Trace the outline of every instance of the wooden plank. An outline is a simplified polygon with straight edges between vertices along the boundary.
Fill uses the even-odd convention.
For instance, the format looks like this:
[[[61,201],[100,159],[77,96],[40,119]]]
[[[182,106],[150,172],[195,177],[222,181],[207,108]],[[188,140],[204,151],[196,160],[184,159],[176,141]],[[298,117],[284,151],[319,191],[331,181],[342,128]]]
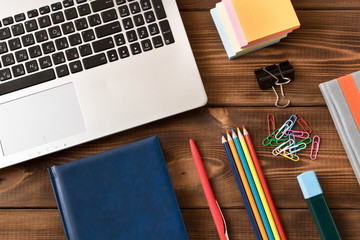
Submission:
[[[306,203],[303,198],[296,179],[297,175],[305,171],[312,170],[316,171],[329,204],[333,208],[356,208],[360,199],[360,189],[326,107],[280,109],[260,108],[202,108],[121,133],[30,161],[0,170],[0,207],[56,207],[46,168],[52,166],[75,160],[93,154],[117,147],[130,142],[158,134],[161,142],[172,182],[176,192],[180,206],[184,208],[203,208],[207,205],[189,149],[188,139],[193,138],[196,142],[204,162],[215,195],[220,204],[225,207],[243,207],[242,201],[230,168],[220,141],[220,131],[245,124],[250,132],[260,159],[260,162],[276,205],[280,208],[306,208]],[[306,149],[299,162],[293,162],[285,159],[271,156],[271,148],[261,146],[261,140],[267,136],[266,117],[268,113],[274,113],[279,127],[291,114],[300,113],[321,138],[321,146],[318,160],[314,161],[307,159],[310,149]]]
[[[57,209],[0,209],[0,239],[26,239],[49,240],[65,239],[63,230]],[[278,211],[285,231],[288,239],[303,239],[312,240],[319,239],[319,235],[310,213],[309,209],[283,209]],[[199,240],[218,239],[217,232],[208,209],[183,209],[182,213],[184,221],[190,240]],[[222,209],[227,222],[229,235],[229,239],[255,239],[246,211],[243,209]],[[343,239],[356,239],[360,238],[360,234],[357,230],[360,226],[360,209],[355,209],[351,210],[347,209],[341,210],[332,210],[331,211],[340,233]]]
[[[346,11],[346,14],[338,14],[334,11],[298,11],[298,15],[302,25],[300,29],[296,30],[278,44],[266,48],[243,56],[233,60],[228,60],[209,12],[183,12],[182,16],[209,99],[208,106],[274,106],[275,96],[272,90],[260,90],[253,74],[253,70],[285,60],[289,60],[294,67],[296,72],[295,80],[288,85],[284,87],[286,95],[291,99],[293,106],[313,106],[326,105],[318,87],[320,83],[342,76],[360,69],[360,45],[357,40],[360,36],[360,29],[357,25],[357,21],[360,17],[360,11]]]

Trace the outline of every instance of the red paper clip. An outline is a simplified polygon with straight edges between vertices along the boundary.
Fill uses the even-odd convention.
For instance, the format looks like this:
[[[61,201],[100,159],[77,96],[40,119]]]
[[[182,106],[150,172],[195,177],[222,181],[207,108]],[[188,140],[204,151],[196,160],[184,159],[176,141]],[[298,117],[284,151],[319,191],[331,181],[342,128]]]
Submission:
[[[273,114],[268,114],[267,116],[268,132],[268,136],[272,136],[270,135],[276,131],[275,121],[275,118]]]
[[[307,123],[302,117],[300,114],[296,113],[295,116],[297,116],[298,121],[297,121],[298,123],[304,131],[310,134],[312,131],[312,130]]]
[[[316,160],[317,158],[318,153],[320,144],[320,137],[316,135],[313,138],[311,151],[310,154],[310,159],[312,160]],[[316,148],[315,153],[313,158],[313,151],[315,147],[315,143],[316,144]]]

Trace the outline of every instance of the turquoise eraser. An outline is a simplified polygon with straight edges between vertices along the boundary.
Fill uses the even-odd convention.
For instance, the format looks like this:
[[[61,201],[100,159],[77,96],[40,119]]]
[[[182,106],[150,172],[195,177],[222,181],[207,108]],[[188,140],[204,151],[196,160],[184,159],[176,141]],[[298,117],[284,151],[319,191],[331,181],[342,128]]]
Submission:
[[[298,181],[303,194],[305,199],[307,199],[323,193],[323,192],[314,171],[307,171],[309,172],[305,172],[297,176]]]

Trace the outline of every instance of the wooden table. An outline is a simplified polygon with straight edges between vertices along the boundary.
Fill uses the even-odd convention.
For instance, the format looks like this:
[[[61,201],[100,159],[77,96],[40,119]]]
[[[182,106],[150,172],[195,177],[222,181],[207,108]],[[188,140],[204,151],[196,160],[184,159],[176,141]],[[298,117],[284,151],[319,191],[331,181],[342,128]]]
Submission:
[[[222,208],[227,221],[230,239],[255,239],[247,214],[219,138],[219,132],[227,129],[245,124],[251,135],[263,170],[288,239],[319,239],[319,235],[295,177],[304,171],[315,170],[336,223],[343,239],[360,239],[360,207],[360,189],[346,155],[319,89],[318,84],[355,71],[360,70],[360,0],[293,0],[302,27],[277,44],[233,60],[228,60],[210,15],[209,11],[220,0],[178,0],[179,7],[209,99],[206,107],[198,109],[66,150],[0,170],[0,239],[65,239],[59,215],[46,169],[53,165],[58,165],[126,144],[156,134],[160,137],[172,182],[179,202],[190,239],[219,239],[206,202],[189,149],[188,139],[192,138],[196,141],[217,200]],[[270,149],[261,146],[261,140],[267,135],[266,116],[270,113],[274,114],[278,124],[285,121],[291,114],[299,113],[309,122],[315,133],[321,136],[321,146],[318,160],[313,161],[308,158],[309,150],[301,154],[301,161],[295,162],[271,156]],[[292,101],[291,107],[284,109],[274,108],[274,95],[271,90],[263,91],[259,89],[253,74],[254,69],[282,61],[288,59],[296,69],[296,79],[285,87],[286,94]]]

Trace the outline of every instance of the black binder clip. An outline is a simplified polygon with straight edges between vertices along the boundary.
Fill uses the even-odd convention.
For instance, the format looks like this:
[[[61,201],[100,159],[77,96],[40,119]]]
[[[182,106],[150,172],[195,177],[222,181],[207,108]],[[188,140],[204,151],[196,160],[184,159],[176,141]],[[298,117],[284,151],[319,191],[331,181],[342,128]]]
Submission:
[[[272,88],[276,96],[275,106],[281,108],[287,107],[290,103],[290,99],[285,96],[283,86],[289,83],[295,78],[295,70],[291,64],[287,61],[284,61],[278,64],[274,64],[254,71],[255,76],[259,85],[260,89],[264,90],[267,89]],[[281,96],[288,101],[285,105],[279,105],[280,98],[275,88],[276,86],[280,86]]]

